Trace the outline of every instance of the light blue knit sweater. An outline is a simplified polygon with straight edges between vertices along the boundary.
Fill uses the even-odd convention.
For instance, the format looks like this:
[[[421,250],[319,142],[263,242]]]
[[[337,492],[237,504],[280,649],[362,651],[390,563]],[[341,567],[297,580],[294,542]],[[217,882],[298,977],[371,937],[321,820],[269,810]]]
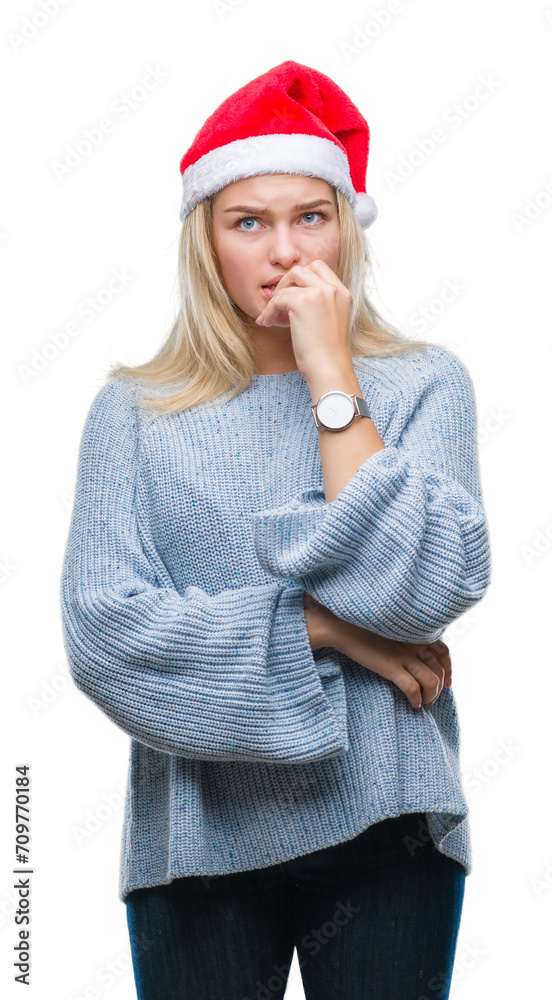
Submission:
[[[248,388],[228,403],[196,407],[176,415],[151,414],[135,406],[136,386],[117,378],[107,381],[92,400],[82,435],[73,509],[60,583],[63,637],[71,675],[78,688],[132,738],[122,837],[119,899],[135,888],[166,883],[180,876],[222,874],[268,866],[353,838],[374,822],[406,812],[425,811],[431,840],[442,853],[458,860],[470,874],[472,863],[468,813],[459,770],[459,729],[453,688],[444,688],[435,704],[416,711],[393,683],[329,648],[311,652],[303,608],[304,589],[345,620],[398,640],[428,642],[441,637],[447,625],[482,599],[490,583],[491,559],[487,521],[481,495],[474,388],[466,366],[450,352],[433,345],[425,356],[420,348],[405,355],[355,359],[354,368],[373,421],[386,446],[367,459],[331,504],[325,501],[321,461],[308,386],[300,371],[254,377]]]

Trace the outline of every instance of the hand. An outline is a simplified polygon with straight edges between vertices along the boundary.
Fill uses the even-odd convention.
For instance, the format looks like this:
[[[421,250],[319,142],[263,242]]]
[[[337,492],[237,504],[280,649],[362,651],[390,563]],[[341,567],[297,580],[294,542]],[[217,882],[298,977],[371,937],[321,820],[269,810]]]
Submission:
[[[293,349],[298,368],[307,380],[318,371],[327,369],[333,371],[342,367],[346,371],[352,370],[352,359],[349,342],[350,324],[352,313],[353,297],[334,272],[324,261],[317,259],[305,266],[294,265],[280,280],[271,299],[256,319],[257,325],[271,326],[280,312],[288,311]]]
[[[305,591],[304,600],[305,616],[310,637],[312,630],[313,649],[325,646],[335,648],[361,665],[390,680],[405,693],[413,708],[420,708],[422,704],[433,705],[444,687],[451,687],[451,662],[449,649],[441,639],[428,644],[393,640],[342,620]]]
[[[343,622],[344,627],[339,630],[339,646],[333,646],[338,650],[368,669],[393,682],[407,697],[412,707],[416,709],[421,708],[422,704],[433,706],[444,686],[451,687],[451,665],[448,647],[440,640],[430,644],[423,644],[393,640],[366,629]]]

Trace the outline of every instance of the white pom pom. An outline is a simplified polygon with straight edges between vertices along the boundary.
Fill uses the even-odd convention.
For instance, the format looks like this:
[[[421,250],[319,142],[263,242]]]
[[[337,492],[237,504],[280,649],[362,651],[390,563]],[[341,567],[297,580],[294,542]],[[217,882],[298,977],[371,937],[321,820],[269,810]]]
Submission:
[[[378,213],[378,209],[372,196],[362,192],[356,194],[356,201],[354,207],[355,214],[363,228],[369,228],[375,220]]]

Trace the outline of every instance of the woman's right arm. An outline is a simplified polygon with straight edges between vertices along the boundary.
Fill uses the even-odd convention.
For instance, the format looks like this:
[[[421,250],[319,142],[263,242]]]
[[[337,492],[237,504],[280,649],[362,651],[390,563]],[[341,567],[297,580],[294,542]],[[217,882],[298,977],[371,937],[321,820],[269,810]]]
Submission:
[[[169,754],[209,761],[243,761],[281,764],[321,760],[348,751],[348,733],[342,704],[345,697],[343,677],[326,690],[310,647],[303,607],[303,589],[288,581],[273,580],[263,585],[226,589],[213,594],[190,584],[181,592],[174,587],[136,515],[136,485],[140,468],[136,410],[130,390],[117,378],[100,389],[90,407],[80,443],[73,510],[63,563],[60,593],[63,639],[71,675],[78,688],[127,734],[150,747]]]
[[[451,686],[451,663],[448,647],[440,640],[427,644],[422,644],[389,639],[369,630],[342,620],[304,590],[304,609],[306,623],[312,650],[324,647],[331,647],[351,658],[362,666],[375,672],[393,682],[407,697],[412,707],[418,709],[424,704],[433,705],[444,686]]]

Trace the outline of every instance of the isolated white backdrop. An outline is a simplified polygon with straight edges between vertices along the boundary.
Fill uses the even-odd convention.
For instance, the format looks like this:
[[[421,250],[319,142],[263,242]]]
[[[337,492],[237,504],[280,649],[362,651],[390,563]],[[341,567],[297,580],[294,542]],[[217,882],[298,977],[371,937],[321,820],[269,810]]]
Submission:
[[[380,209],[368,238],[377,258],[378,305],[407,333],[448,344],[465,362],[474,380],[478,403],[481,476],[491,535],[494,580],[482,603],[447,630],[462,734],[462,769],[471,815],[475,870],[468,876],[451,993],[453,1000],[544,996],[548,987],[552,897],[549,728],[551,692],[549,644],[552,503],[550,497],[550,311],[552,7],[543,2],[404,0],[303,4],[283,0],[277,5],[246,0],[192,5],[99,0],[4,0],[0,17],[2,120],[0,248],[3,371],[2,414],[4,466],[0,591],[4,620],[1,786],[0,981],[3,996],[21,996],[14,978],[14,767],[32,765],[32,985],[28,994],[46,1000],[131,1000],[135,995],[124,907],[116,893],[129,738],[76,689],[69,677],[62,644],[58,595],[61,564],[69,523],[79,441],[88,407],[113,360],[137,363],[154,355],[172,315],[181,186],[179,161],[207,116],[235,89],[287,58],[303,62],[331,76],[356,102],[372,129],[366,188]],[[101,143],[60,178],[57,163],[107,116],[114,124]],[[126,274],[126,284],[99,311],[85,312],[86,299],[104,295],[114,271]],[[153,71],[157,84],[122,118],[119,101]],[[285,1000],[304,997],[295,958]]]

